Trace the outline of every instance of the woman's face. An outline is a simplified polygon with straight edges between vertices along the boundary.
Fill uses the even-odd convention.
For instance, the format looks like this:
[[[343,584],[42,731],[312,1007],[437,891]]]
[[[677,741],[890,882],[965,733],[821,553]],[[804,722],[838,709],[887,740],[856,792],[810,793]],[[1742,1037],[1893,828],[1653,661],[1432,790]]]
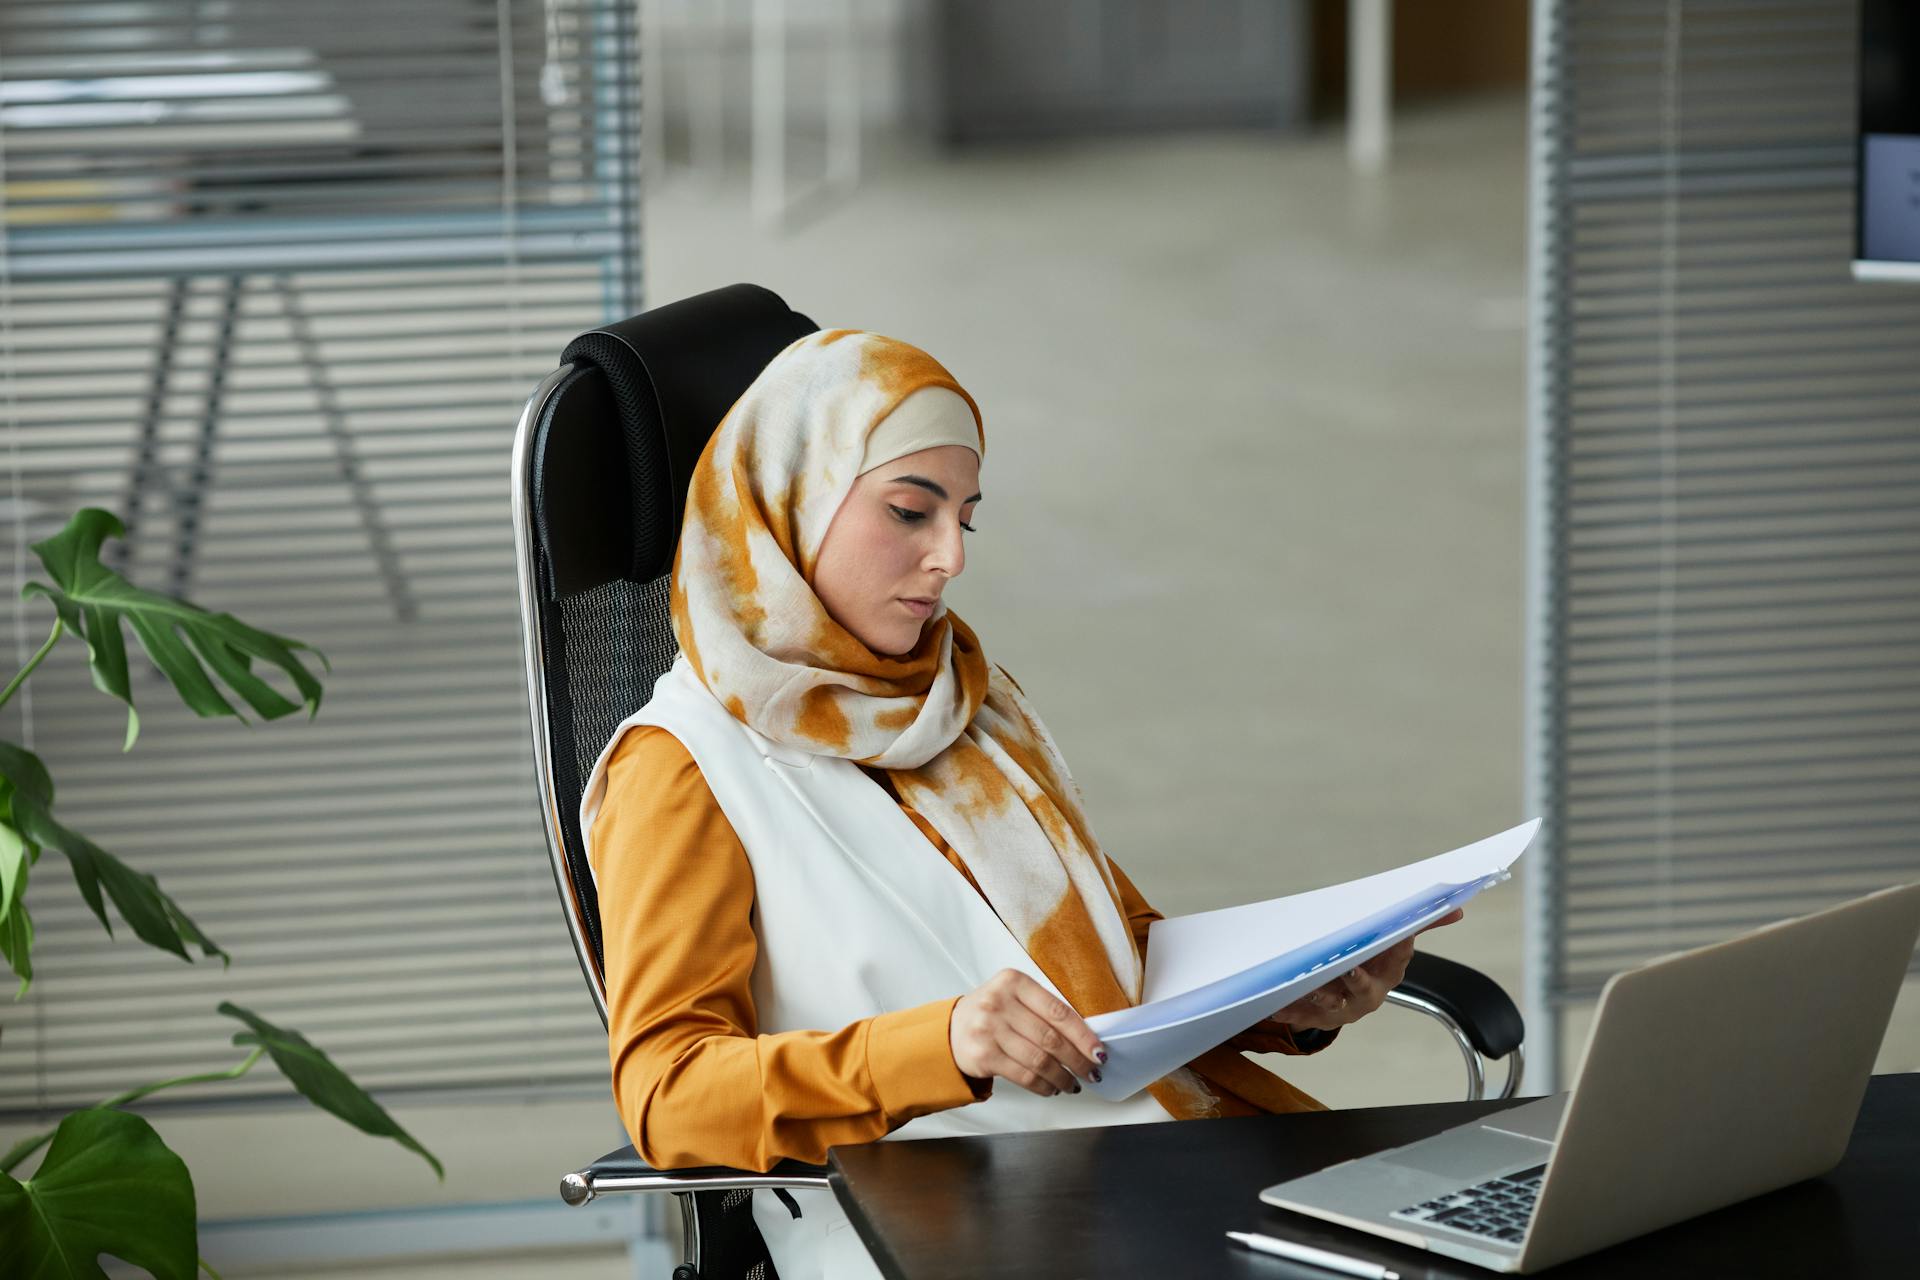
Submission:
[[[962,445],[944,445],[906,455],[861,474],[830,523],[815,564],[813,588],[832,618],[876,654],[899,655],[911,651],[947,584],[964,570],[963,538],[978,500],[979,457]]]

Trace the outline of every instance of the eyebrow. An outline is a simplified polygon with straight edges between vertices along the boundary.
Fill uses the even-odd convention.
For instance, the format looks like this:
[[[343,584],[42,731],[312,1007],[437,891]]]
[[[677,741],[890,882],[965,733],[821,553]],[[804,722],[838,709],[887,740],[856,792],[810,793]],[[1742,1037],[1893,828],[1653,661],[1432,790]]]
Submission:
[[[921,487],[935,494],[945,501],[950,495],[944,487],[932,480],[922,476],[909,474],[895,477],[888,483],[906,483]],[[979,492],[963,501],[962,505],[969,503],[980,501],[982,496]]]

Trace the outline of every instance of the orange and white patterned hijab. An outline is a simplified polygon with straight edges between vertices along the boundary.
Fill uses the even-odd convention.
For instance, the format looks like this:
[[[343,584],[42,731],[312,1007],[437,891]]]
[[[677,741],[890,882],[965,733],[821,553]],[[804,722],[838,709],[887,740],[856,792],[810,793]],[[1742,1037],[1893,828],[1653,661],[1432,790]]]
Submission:
[[[939,362],[909,344],[859,331],[831,330],[802,337],[775,357],[729,412],[706,446],[693,475],[673,573],[671,615],[677,641],[701,680],[734,717],[777,743],[887,771],[902,801],[921,813],[959,855],[989,903],[1063,995],[1085,1016],[1137,1003],[1143,973],[1109,865],[1085,818],[1080,794],[1052,737],[1013,680],[987,659],[974,632],[941,602],[909,653],[877,655],[830,616],[810,585],[827,529],[860,472],[869,434],[909,395],[925,387],[945,388],[964,398],[980,431],[979,408]],[[1184,1070],[1152,1088],[1175,1115],[1210,1114],[1213,1096]]]
[[[905,655],[876,654],[831,618],[811,586],[828,527],[862,471],[875,430],[917,390],[944,388],[947,410],[964,403],[983,459],[984,433],[977,405],[937,360],[911,345],[860,331],[834,330],[803,336],[776,356],[730,410],[696,462],[672,576],[671,614],[676,640],[698,677],[734,717],[779,744],[885,771],[901,801],[925,818],[959,857],[989,904],[1054,985],[1084,1017],[1137,1004],[1143,971],[1109,862],[1087,820],[1081,795],[1052,736],[1010,675],[987,659],[974,632],[942,602]],[[1320,1104],[1223,1045],[1148,1087],[1175,1118],[1317,1109]],[[874,441],[882,460],[922,434],[905,415]],[[967,440],[967,426],[946,416],[934,438]]]

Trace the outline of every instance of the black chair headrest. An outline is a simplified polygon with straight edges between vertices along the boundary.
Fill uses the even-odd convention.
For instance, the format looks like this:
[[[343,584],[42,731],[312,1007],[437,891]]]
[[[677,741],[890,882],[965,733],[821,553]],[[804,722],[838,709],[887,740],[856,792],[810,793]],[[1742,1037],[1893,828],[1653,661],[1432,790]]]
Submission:
[[[605,538],[608,512],[626,521],[624,577],[641,583],[670,572],[692,470],[716,426],[776,353],[818,327],[765,287],[737,284],[671,303],[578,336],[561,356],[575,370],[552,396],[542,434],[536,517],[553,556],[553,593],[561,597],[609,580],[607,550],[590,545]],[[619,427],[618,454],[604,435],[592,443],[571,438],[602,423]],[[619,473],[624,473],[626,493],[617,492]]]

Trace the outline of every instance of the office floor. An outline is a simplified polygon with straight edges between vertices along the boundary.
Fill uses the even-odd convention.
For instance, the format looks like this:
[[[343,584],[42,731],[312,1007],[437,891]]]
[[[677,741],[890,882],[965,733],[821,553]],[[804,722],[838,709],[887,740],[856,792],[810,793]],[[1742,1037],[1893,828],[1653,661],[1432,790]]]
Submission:
[[[1521,819],[1525,103],[1509,98],[1403,113],[1391,173],[1364,180],[1348,174],[1338,133],[1156,138],[888,159],[850,202],[779,238],[753,228],[743,179],[682,179],[654,193],[646,210],[648,297],[654,304],[741,279],[767,284],[823,325],[874,329],[926,346],[974,393],[986,416],[988,455],[967,572],[948,597],[1035,700],[1073,766],[1106,846],[1162,910],[1177,913],[1306,888],[1441,851]],[[1418,1015],[1389,1011],[1353,1029],[1321,1059],[1272,1064],[1334,1106],[1457,1097],[1463,1077],[1456,1050]],[[500,1175],[442,1189],[447,1199],[549,1195],[565,1149],[590,1156],[609,1110],[591,1100],[485,1147]],[[1520,990],[1518,884],[1490,893],[1430,944]],[[630,1276],[624,1258],[604,1250],[365,1270],[383,1277]],[[276,1212],[258,1174],[196,1159],[209,1214]],[[362,1138],[340,1140],[341,1208],[378,1190]],[[1882,1057],[1883,1069],[1920,1068],[1920,1017],[1909,1007]],[[480,1117],[451,1110],[420,1125],[454,1141]]]

